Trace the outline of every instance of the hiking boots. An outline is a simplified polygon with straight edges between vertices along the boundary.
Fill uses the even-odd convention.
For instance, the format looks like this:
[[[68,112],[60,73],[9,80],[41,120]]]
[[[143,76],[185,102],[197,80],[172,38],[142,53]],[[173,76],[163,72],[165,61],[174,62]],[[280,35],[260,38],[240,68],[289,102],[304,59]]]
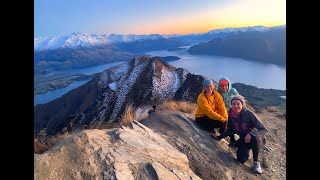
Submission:
[[[253,166],[253,172],[256,173],[261,174],[262,172],[262,170],[259,162],[258,161],[254,161]]]

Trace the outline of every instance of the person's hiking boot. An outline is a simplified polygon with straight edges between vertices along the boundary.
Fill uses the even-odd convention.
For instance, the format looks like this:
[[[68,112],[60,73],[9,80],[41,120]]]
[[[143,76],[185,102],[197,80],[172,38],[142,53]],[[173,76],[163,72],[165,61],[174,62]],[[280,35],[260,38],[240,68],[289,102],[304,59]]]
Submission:
[[[262,172],[262,170],[259,162],[258,161],[254,161],[253,166],[253,172],[256,173],[261,174]]]

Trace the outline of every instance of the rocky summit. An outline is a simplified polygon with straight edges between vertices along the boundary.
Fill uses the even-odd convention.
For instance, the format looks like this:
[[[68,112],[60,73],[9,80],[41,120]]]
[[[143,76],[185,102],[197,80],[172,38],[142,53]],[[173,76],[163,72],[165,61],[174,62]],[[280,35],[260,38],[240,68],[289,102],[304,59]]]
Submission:
[[[180,68],[176,68],[157,57],[142,56],[133,59],[127,62],[110,68],[104,71],[82,86],[69,92],[61,97],[46,104],[36,106],[34,110],[34,122],[35,132],[38,133],[41,129],[46,128],[48,134],[54,134],[66,127],[72,122],[76,126],[80,126],[96,122],[96,121],[113,122],[118,121],[125,109],[126,105],[131,104],[135,107],[143,105],[150,105],[166,99],[188,100],[194,102],[202,90],[202,83],[205,77],[203,76],[191,74],[187,70]]]

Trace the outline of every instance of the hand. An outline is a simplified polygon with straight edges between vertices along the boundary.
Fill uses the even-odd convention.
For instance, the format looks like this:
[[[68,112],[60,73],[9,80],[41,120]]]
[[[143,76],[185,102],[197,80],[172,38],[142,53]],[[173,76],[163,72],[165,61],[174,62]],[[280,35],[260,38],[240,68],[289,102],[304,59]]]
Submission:
[[[245,138],[245,143],[250,143],[251,139],[251,135],[248,133]]]
[[[227,116],[222,116],[221,119],[222,121],[226,122],[227,120]]]

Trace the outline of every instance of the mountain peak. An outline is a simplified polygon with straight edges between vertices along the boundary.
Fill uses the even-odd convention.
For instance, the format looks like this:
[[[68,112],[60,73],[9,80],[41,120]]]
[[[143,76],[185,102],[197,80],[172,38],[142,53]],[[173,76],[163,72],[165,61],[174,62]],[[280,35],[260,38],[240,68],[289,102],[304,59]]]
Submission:
[[[135,108],[144,105],[150,105],[166,99],[183,99],[192,101],[196,101],[197,96],[202,90],[202,86],[203,76],[190,74],[187,70],[180,68],[176,68],[163,61],[160,57],[142,56],[131,59],[131,60],[110,68],[104,71],[82,86],[69,92],[60,98],[54,100],[46,104],[35,106],[35,130],[37,132],[46,127],[49,133],[54,134],[69,124],[69,120],[80,126],[97,121],[113,122],[119,120],[127,104],[132,104]],[[64,111],[58,111],[60,106],[64,106]],[[69,119],[70,115],[78,117],[75,119]]]

